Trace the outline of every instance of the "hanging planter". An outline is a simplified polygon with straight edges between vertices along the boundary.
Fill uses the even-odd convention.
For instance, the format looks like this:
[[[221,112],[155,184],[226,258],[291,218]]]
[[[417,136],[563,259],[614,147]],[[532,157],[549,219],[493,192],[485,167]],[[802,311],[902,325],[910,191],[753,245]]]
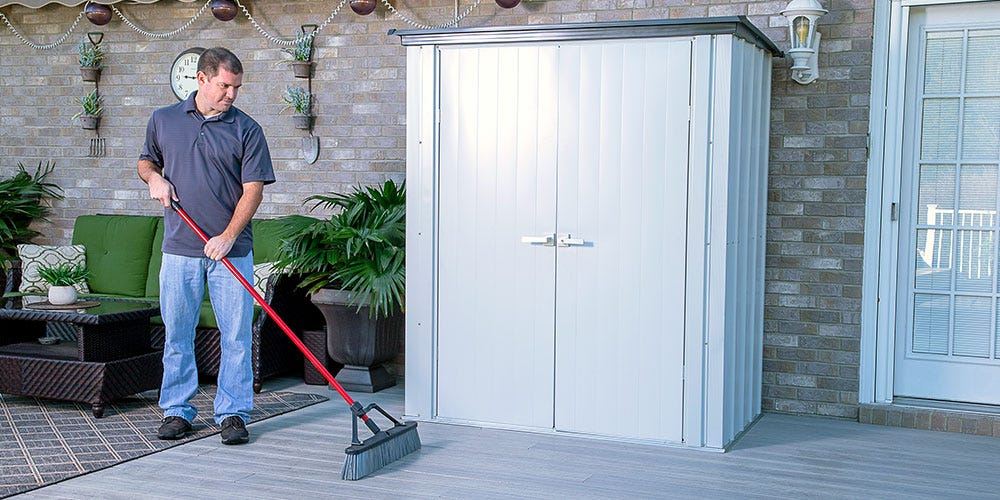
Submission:
[[[100,115],[81,115],[77,118],[80,120],[81,128],[85,130],[95,130],[99,127]]]
[[[81,40],[78,46],[78,60],[80,65],[81,75],[84,82],[99,82],[103,62],[105,55],[101,43],[104,34],[100,32],[92,32],[87,35],[90,38],[85,38]]]
[[[80,67],[83,82],[99,82],[101,73],[101,67]]]
[[[294,76],[297,78],[310,78],[312,75],[312,70],[314,66],[314,62],[310,61],[291,61],[290,64],[292,68]]]
[[[310,115],[303,115],[297,114],[292,116],[293,124],[296,129],[305,130],[311,130],[314,118],[314,116]]]

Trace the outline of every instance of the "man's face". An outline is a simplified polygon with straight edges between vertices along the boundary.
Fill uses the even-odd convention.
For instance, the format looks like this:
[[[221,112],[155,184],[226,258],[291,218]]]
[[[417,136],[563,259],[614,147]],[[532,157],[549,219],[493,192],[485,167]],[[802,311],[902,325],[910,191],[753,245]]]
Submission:
[[[217,75],[210,78],[203,72],[197,73],[199,88],[197,96],[200,105],[209,112],[203,112],[206,116],[210,116],[223,113],[229,110],[236,98],[242,83],[242,74],[234,74],[226,68],[220,65]]]

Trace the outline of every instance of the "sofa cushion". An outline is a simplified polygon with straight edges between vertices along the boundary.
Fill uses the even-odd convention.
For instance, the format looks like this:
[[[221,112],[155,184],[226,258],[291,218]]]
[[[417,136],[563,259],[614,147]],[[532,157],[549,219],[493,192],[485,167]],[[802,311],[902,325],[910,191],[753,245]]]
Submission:
[[[72,243],[85,246],[87,267],[90,271],[88,282],[91,292],[101,294],[113,294],[131,297],[141,297],[146,295],[148,271],[155,227],[158,218],[153,216],[91,215],[84,215],[77,218],[74,227]]]
[[[295,230],[315,222],[317,219],[311,217],[298,215],[292,215],[273,219],[262,219],[253,221],[254,244],[253,248],[255,264],[270,262],[278,260],[280,249],[284,240]]]
[[[164,230],[163,218],[157,218],[157,222],[155,227],[150,259],[147,274],[146,289],[145,296],[159,297],[159,285],[158,276],[162,260],[162,246]]]

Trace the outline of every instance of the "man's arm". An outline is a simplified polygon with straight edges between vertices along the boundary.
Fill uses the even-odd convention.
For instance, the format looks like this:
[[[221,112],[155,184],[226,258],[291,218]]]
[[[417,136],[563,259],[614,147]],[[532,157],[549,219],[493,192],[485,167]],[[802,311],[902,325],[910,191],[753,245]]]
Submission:
[[[178,201],[173,185],[162,176],[162,168],[153,162],[146,160],[139,160],[137,168],[139,177],[149,186],[150,198],[159,200],[164,207],[170,207],[170,200]]]
[[[254,216],[262,200],[262,196],[264,183],[256,181],[243,183],[243,193],[238,202],[230,222],[222,233],[211,238],[205,246],[205,255],[214,260],[220,260],[228,254],[239,235]]]

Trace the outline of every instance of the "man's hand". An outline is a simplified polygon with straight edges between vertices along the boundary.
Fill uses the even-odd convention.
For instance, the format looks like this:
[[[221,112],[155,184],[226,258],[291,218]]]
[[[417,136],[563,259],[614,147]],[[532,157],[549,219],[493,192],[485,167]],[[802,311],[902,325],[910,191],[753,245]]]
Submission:
[[[204,250],[205,255],[212,260],[219,261],[227,256],[235,242],[235,238],[229,238],[223,235],[211,237],[205,245]]]
[[[179,201],[179,199],[176,195],[173,184],[160,175],[154,175],[150,177],[148,184],[151,199],[159,200],[164,207],[171,207],[171,200],[175,201]]]

